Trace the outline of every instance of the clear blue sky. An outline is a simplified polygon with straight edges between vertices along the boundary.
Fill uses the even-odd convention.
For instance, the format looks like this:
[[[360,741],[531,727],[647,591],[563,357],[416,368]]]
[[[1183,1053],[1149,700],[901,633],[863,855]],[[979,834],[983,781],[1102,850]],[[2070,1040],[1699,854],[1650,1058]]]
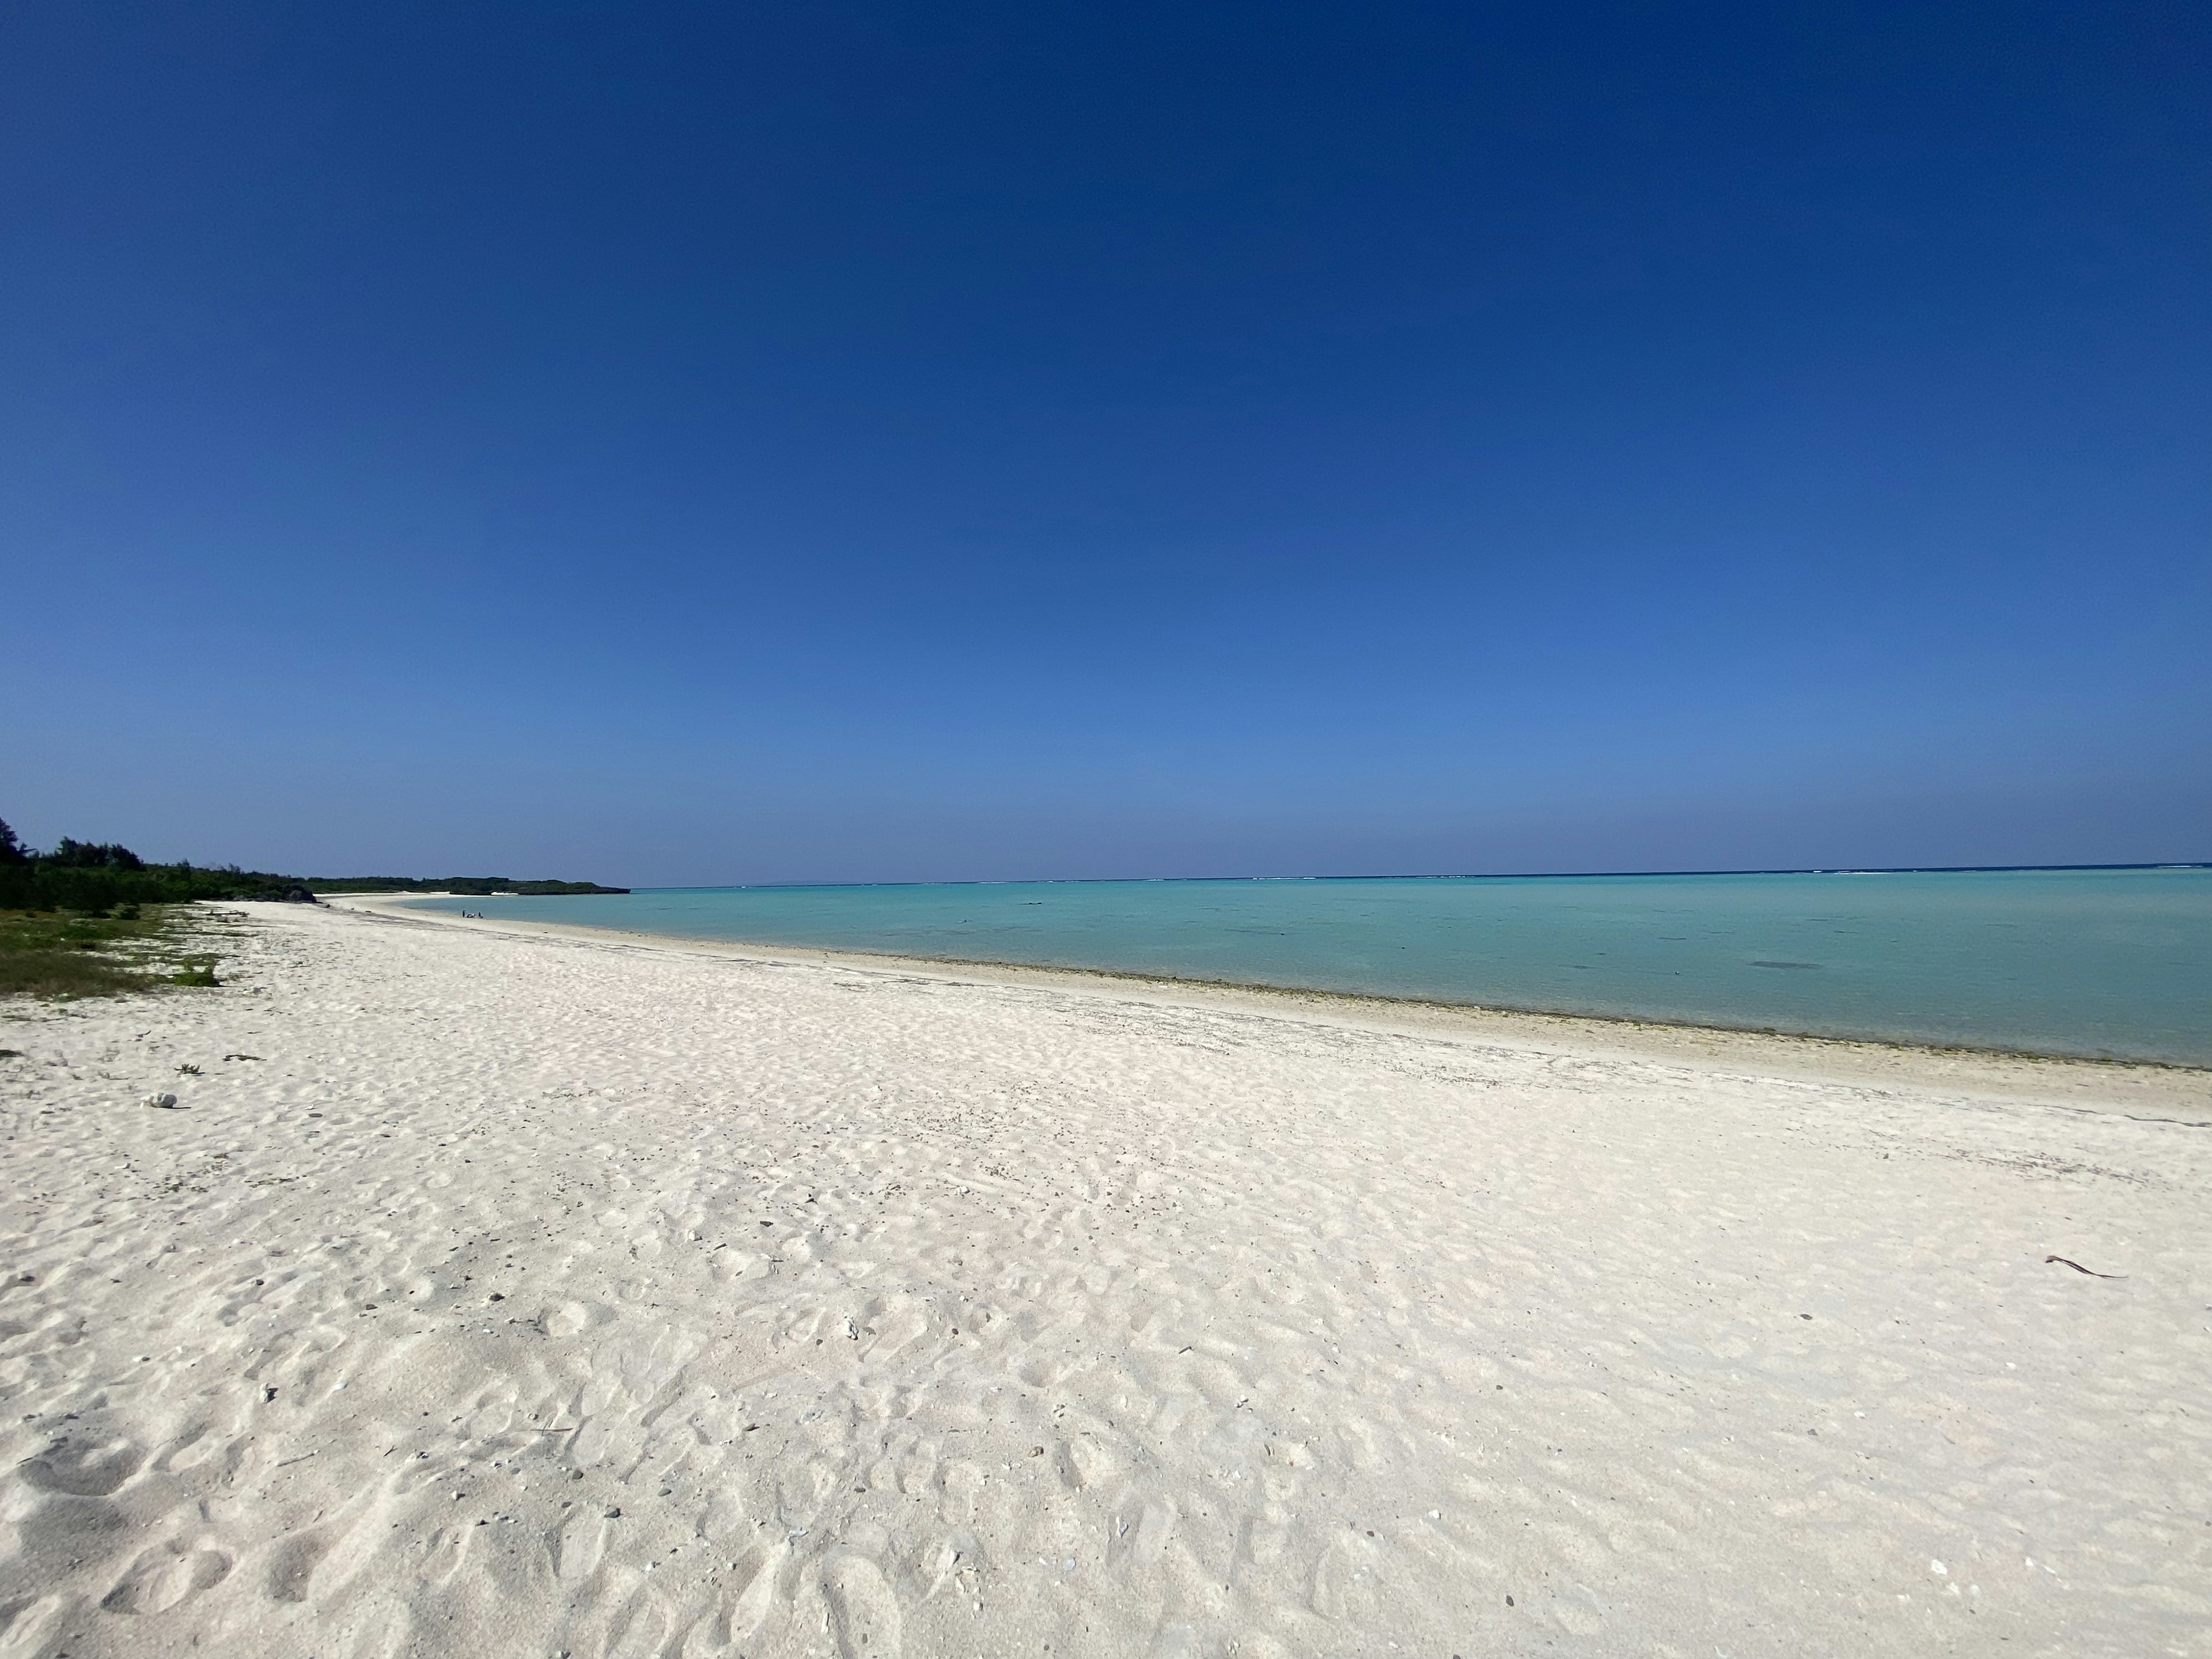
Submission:
[[[145,853],[311,872],[490,871],[647,883],[2212,859],[2212,11],[2203,6],[17,6],[0,38],[0,810],[28,839],[120,838]]]

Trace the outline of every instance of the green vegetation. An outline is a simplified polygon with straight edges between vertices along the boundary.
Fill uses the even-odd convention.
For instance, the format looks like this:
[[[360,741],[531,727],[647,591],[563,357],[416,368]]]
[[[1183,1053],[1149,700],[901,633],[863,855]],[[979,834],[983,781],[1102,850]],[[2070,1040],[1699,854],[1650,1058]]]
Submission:
[[[217,987],[216,957],[188,951],[184,911],[163,908],[198,900],[286,900],[313,903],[316,890],[344,893],[443,890],[462,895],[619,893],[628,890],[583,883],[489,877],[443,878],[369,878],[310,880],[269,872],[148,862],[123,845],[64,840],[44,854],[24,846],[7,823],[0,821],[0,996],[23,994],[61,999],[123,994],[163,986]]]
[[[189,948],[204,939],[208,929],[186,927],[187,912],[172,908],[198,900],[272,899],[313,902],[315,890],[345,893],[444,890],[463,895],[618,893],[629,890],[587,883],[489,877],[330,878],[313,880],[268,872],[148,862],[121,844],[63,840],[46,854],[24,846],[7,823],[0,821],[0,994],[65,999],[125,994],[162,986],[218,987],[217,957]]]
[[[127,905],[113,916],[67,915],[47,912],[0,912],[0,995],[26,994],[59,1000],[144,991],[160,985],[216,986],[214,956],[181,952],[174,913],[157,909],[149,915]]]
[[[202,899],[310,899],[312,895],[299,878],[237,868],[203,869],[186,862],[171,865],[149,864],[126,848],[116,844],[79,842],[65,837],[51,852],[42,854],[23,847],[8,824],[0,821],[0,911],[73,912],[104,917],[123,906],[174,903]]]

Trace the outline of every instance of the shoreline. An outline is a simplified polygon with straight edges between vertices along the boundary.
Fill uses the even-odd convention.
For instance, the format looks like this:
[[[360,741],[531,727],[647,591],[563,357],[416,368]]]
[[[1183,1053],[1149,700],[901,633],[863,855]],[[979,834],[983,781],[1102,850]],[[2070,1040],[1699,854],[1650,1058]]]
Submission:
[[[1815,1077],[1968,1086],[2011,1094],[2038,1085],[2061,1104],[2110,1094],[2115,1102],[2194,1107],[2198,1114],[2187,1126],[2212,1127],[2212,1069],[2178,1063],[1822,1035],[1621,1016],[1563,1012],[1104,969],[696,938],[637,929],[491,916],[460,917],[380,895],[330,895],[322,903],[392,920],[522,937],[544,937],[757,963],[802,962],[859,972],[912,974],[959,983],[1031,985],[1197,1006],[1232,1006],[1281,1016],[1422,1035],[1456,1036],[1693,1063],[1726,1060],[1745,1067]]]

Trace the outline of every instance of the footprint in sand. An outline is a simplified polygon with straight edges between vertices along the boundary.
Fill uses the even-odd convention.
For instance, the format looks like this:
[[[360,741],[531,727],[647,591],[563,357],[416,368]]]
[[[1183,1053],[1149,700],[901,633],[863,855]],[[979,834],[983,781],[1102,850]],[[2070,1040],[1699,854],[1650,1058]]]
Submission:
[[[477,1441],[488,1440],[504,1433],[514,1420],[515,1405],[514,1391],[509,1389],[489,1391],[470,1416],[463,1430],[464,1438]]]
[[[271,1555],[266,1585],[270,1598],[285,1602],[305,1602],[308,1598],[313,1575],[330,1549],[332,1540],[325,1531],[316,1531],[296,1535],[283,1541]]]
[[[1115,1472],[1115,1461],[1107,1451],[1089,1437],[1078,1436],[1063,1444],[1059,1462],[1062,1479],[1069,1487],[1079,1490],[1100,1485]]]
[[[587,1578],[596,1570],[603,1556],[606,1540],[606,1521],[601,1515],[580,1510],[571,1517],[556,1538],[554,1550],[556,1573],[561,1581],[574,1583]]]
[[[948,1524],[963,1527],[973,1521],[976,1498],[982,1486],[982,1473],[974,1463],[957,1458],[942,1464],[937,1478],[945,1496],[939,1509],[940,1518]]]
[[[924,1537],[910,1552],[905,1564],[902,1581],[917,1603],[928,1602],[950,1580],[964,1559],[972,1560],[977,1553],[972,1535],[963,1531]],[[963,1549],[963,1540],[969,1547]]]
[[[1177,1507],[1172,1499],[1163,1498],[1145,1503],[1135,1524],[1130,1543],[1130,1558],[1138,1564],[1149,1565],[1158,1562],[1164,1552],[1179,1520]]]
[[[732,1640],[743,1640],[761,1626],[775,1599],[778,1577],[788,1553],[787,1544],[780,1540],[753,1547],[737,1559],[732,1576],[736,1588],[726,1607],[726,1626]]]
[[[1255,1517],[1247,1523],[1243,1541],[1243,1552],[1245,1560],[1254,1566],[1263,1569],[1272,1566],[1282,1559],[1288,1539],[1287,1530],[1281,1525],[1265,1518]]]
[[[642,1445],[635,1431],[628,1424],[611,1416],[597,1415],[586,1420],[572,1438],[568,1450],[569,1457],[578,1467],[586,1468],[611,1463],[620,1468],[631,1462]]]
[[[1072,1376],[1091,1369],[1096,1362],[1088,1357],[1063,1352],[1030,1358],[1017,1368],[1017,1375],[1033,1389],[1058,1389]]]
[[[696,1528],[699,1537],[717,1544],[732,1542],[750,1529],[750,1512],[740,1491],[726,1487],[713,1493]]]
[[[538,1327],[548,1336],[556,1338],[572,1337],[611,1316],[611,1311],[599,1305],[571,1301],[566,1301],[544,1310],[538,1317]]]
[[[641,1590],[628,1609],[617,1639],[607,1650],[607,1659],[654,1659],[661,1653],[673,1622],[671,1613],[662,1601],[650,1590]]]
[[[857,1556],[839,1556],[822,1569],[822,1584],[830,1608],[832,1634],[842,1659],[896,1659],[901,1650],[901,1615],[896,1600],[879,1570],[871,1562]]]
[[[896,1476],[897,1489],[910,1497],[918,1497],[927,1492],[937,1466],[937,1445],[933,1441],[923,1440],[916,1443],[899,1459]]]
[[[1309,1602],[1313,1611],[1333,1620],[1351,1616],[1371,1617],[1376,1607],[1376,1572],[1380,1553],[1365,1540],[1341,1534],[1325,1545],[1316,1563]]]
[[[59,1595],[49,1595],[9,1610],[11,1614],[0,1626],[0,1656],[46,1655],[74,1600]]]
[[[100,1603],[106,1611],[126,1615],[161,1613],[221,1582],[231,1571],[231,1557],[211,1547],[190,1547],[175,1541],[163,1547],[142,1553],[124,1577]]]
[[[434,1587],[442,1587],[453,1580],[465,1563],[471,1540],[476,1529],[472,1523],[441,1528],[430,1538],[419,1576],[423,1583]]]
[[[806,1346],[813,1343],[823,1330],[825,1310],[817,1308],[802,1310],[793,1316],[774,1340],[778,1349]]]
[[[811,1462],[799,1468],[786,1470],[777,1480],[778,1516],[787,1527],[808,1528],[835,1482],[832,1469],[819,1462]]]
[[[73,1443],[65,1440],[55,1443],[42,1453],[19,1466],[19,1473],[25,1482],[37,1490],[78,1497],[105,1497],[118,1490],[144,1462],[146,1453],[127,1439],[100,1443]]]
[[[899,1300],[878,1301],[868,1310],[866,1329],[872,1339],[863,1354],[864,1358],[878,1361],[888,1359],[923,1335],[927,1328],[927,1319],[920,1309]]]
[[[213,1432],[213,1424],[200,1422],[187,1426],[169,1441],[155,1461],[155,1468],[165,1471],[182,1472],[196,1467],[222,1449],[222,1442]]]

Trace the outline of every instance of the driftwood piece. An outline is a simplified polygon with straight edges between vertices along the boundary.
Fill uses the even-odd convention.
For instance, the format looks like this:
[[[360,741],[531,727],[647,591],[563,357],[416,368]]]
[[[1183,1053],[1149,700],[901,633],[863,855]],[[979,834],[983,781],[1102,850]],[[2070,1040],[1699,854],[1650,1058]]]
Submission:
[[[2067,1266],[2085,1275],[2109,1279],[2120,1279],[2128,1276],[2099,1273],[2087,1268],[2068,1258],[2054,1255],[2045,1256],[2045,1264],[2057,1263]]]

